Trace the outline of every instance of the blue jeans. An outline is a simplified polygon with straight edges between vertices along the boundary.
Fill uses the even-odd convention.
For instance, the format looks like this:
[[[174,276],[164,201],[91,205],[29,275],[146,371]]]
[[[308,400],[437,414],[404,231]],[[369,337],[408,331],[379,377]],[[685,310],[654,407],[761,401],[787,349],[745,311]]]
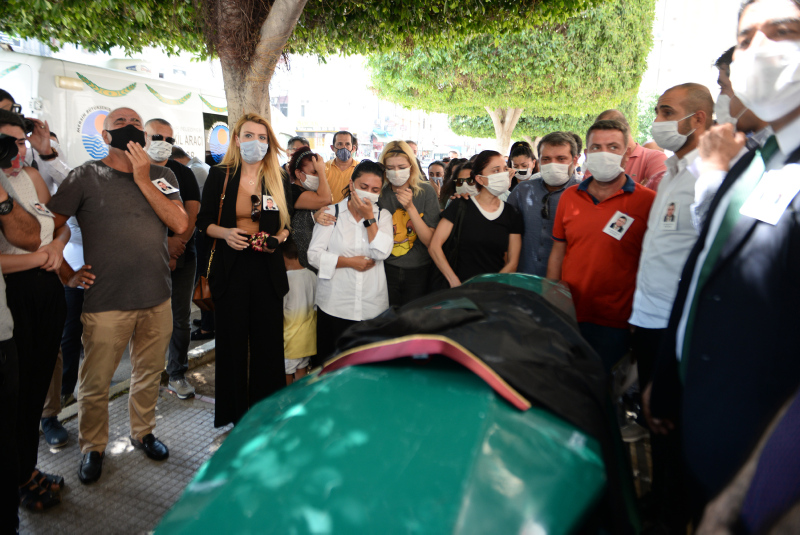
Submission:
[[[84,299],[84,289],[65,287],[65,297],[67,308],[67,314],[62,335],[61,346],[63,361],[61,396],[68,396],[74,393],[77,384],[82,344],[83,325],[81,321],[81,317]]]
[[[589,344],[599,355],[604,365],[605,370],[610,373],[613,367],[618,361],[622,359],[629,349],[630,343],[630,331],[626,328],[622,329],[604,326],[586,322],[580,322],[579,327],[581,334]]]
[[[171,381],[183,378],[188,368],[188,352],[191,330],[190,318],[191,312],[191,303],[194,285],[197,260],[194,248],[187,248],[183,256],[178,259],[178,266],[172,273],[172,298],[171,302],[173,321],[173,328],[172,335],[170,340],[168,362],[166,370]]]

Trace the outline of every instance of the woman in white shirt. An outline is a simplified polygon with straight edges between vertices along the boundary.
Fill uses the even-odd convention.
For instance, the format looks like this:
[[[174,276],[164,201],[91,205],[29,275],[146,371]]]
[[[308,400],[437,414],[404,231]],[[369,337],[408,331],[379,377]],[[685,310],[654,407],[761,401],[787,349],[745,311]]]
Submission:
[[[354,168],[349,186],[350,195],[339,203],[328,207],[325,212],[336,217],[336,223],[331,226],[316,224],[308,251],[308,262],[318,270],[318,281],[316,303],[318,309],[317,326],[317,355],[314,365],[322,363],[334,350],[336,341],[340,334],[350,326],[360,321],[374,318],[389,307],[388,292],[383,262],[391,253],[393,246],[393,224],[391,214],[386,210],[380,210],[377,205],[385,177],[385,169],[381,164],[365,159]]]

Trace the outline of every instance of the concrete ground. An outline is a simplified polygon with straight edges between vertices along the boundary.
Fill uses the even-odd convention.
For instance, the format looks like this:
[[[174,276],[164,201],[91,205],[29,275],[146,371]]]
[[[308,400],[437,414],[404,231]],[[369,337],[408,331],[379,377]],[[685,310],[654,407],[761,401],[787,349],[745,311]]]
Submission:
[[[199,399],[181,400],[162,386],[157,406],[157,426],[154,433],[170,448],[170,456],[166,461],[158,462],[148,459],[143,452],[133,449],[129,442],[128,393],[111,400],[109,406],[110,435],[101,480],[91,485],[81,484],[76,474],[81,457],[77,442],[77,417],[70,418],[64,424],[71,438],[68,445],[60,449],[52,449],[40,440],[38,467],[47,473],[63,475],[66,481],[61,504],[42,514],[20,510],[20,534],[103,534],[144,534],[152,531],[166,512],[177,500],[197,470],[216,450],[230,427],[215,429],[213,425],[213,403]]]
[[[217,449],[232,426],[216,429],[213,425],[214,399],[202,396],[181,401],[165,387],[161,388],[157,405],[157,426],[154,434],[170,448],[170,458],[163,462],[149,460],[140,450],[134,450],[129,441],[128,396],[131,368],[127,349],[112,382],[109,406],[109,439],[101,480],[91,485],[82,485],[77,476],[81,455],[77,441],[78,431],[77,404],[68,405],[59,416],[70,436],[69,444],[59,449],[52,449],[40,437],[38,467],[46,473],[62,475],[66,481],[61,504],[46,512],[34,513],[20,509],[20,534],[89,535],[144,534],[153,530],[162,516],[177,500],[197,470]],[[215,359],[214,340],[190,343],[189,368],[193,369]],[[193,305],[193,319],[200,316]]]

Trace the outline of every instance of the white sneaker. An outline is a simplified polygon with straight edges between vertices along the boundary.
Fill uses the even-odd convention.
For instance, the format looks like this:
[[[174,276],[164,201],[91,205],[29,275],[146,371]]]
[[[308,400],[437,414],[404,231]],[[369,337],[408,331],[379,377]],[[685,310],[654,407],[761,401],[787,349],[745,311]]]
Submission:
[[[184,378],[176,380],[169,380],[169,386],[177,395],[178,399],[186,399],[195,395],[195,388]]]

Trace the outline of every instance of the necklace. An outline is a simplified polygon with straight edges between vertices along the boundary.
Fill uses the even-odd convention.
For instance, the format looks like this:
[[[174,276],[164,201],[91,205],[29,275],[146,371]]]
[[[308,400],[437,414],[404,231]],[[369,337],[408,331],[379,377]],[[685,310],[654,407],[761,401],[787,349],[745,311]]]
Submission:
[[[249,180],[249,184],[252,186],[253,185],[255,185],[255,181],[253,180]]]

